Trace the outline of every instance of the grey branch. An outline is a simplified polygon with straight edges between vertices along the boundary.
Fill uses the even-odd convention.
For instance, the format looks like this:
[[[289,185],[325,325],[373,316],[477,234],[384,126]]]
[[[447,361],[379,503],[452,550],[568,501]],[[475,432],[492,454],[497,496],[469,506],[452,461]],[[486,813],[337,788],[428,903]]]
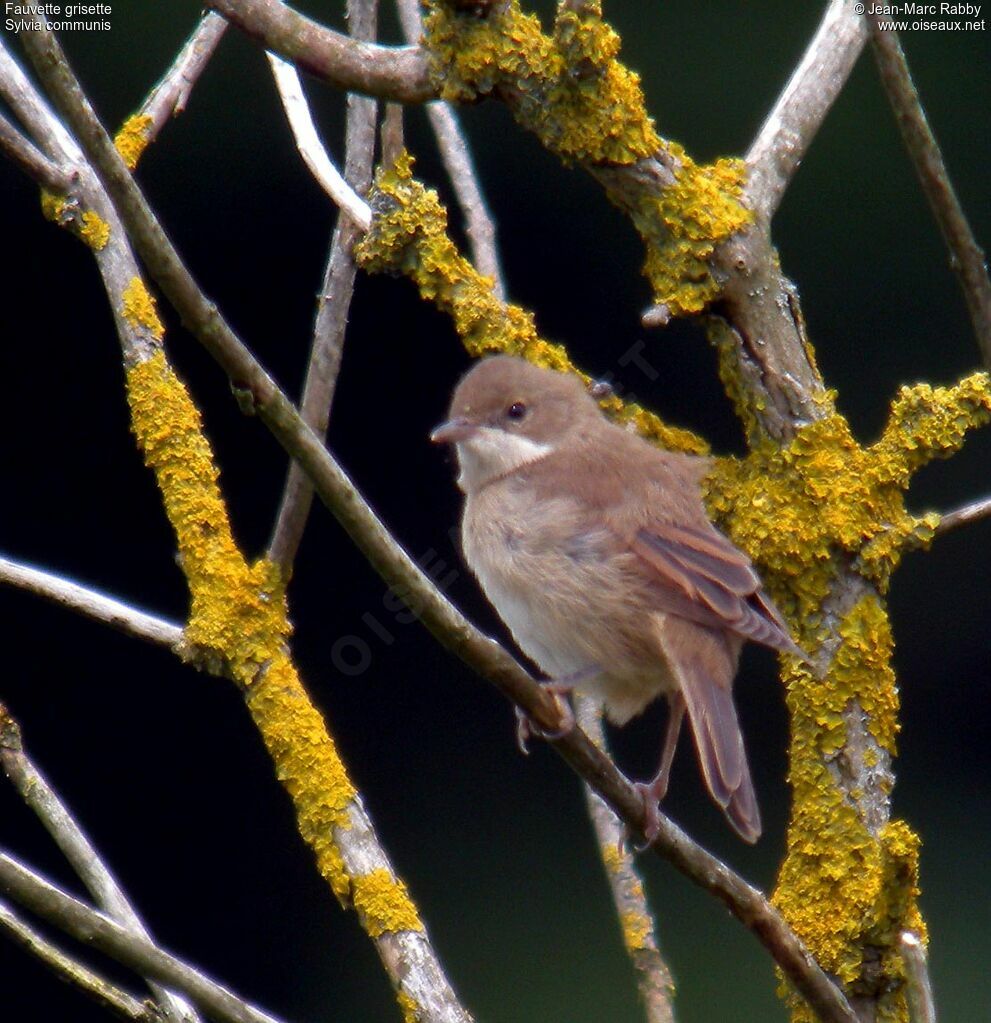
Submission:
[[[882,28],[877,15],[868,15],[874,51],[881,78],[896,116],[906,148],[914,165],[922,187],[949,251],[951,266],[958,276],[985,366],[991,370],[991,286],[983,252],[976,240],[956,195],[941,153],[912,80],[905,56],[895,31]]]
[[[770,220],[829,110],[842,89],[865,44],[868,34],[864,19],[855,13],[853,0],[831,0],[818,30],[747,153],[748,178],[747,195],[751,206],[761,219]]]
[[[502,647],[473,627],[397,543],[332,456],[193,280],[88,103],[53,36],[45,30],[24,32],[24,45],[51,95],[76,133],[112,197],[131,238],[151,272],[188,327],[237,384],[254,397],[254,408],[279,442],[309,475],[315,490],[384,580],[403,594],[435,638],[522,708],[541,729],[553,733],[561,724],[557,702],[536,683]],[[653,848],[699,885],[716,895],[760,939],[791,982],[826,1023],[857,1023],[850,1005],[774,907],[760,893],[667,820],[662,819]],[[569,765],[596,790],[636,834],[642,834],[646,820],[643,799],[614,763],[577,728],[552,744]]]
[[[7,853],[0,852],[0,888],[18,903],[49,923],[137,972],[183,992],[209,1015],[226,1023],[280,1023],[276,1018],[253,1006],[194,968],[61,890],[30,870]]]
[[[144,1002],[112,983],[95,971],[64,952],[23,919],[6,900],[0,899],[0,926],[18,943],[52,970],[62,979],[77,987],[92,998],[109,1008],[121,1018],[139,1023],[162,1023],[163,1018],[156,1006],[149,1002]]]
[[[70,176],[47,157],[8,120],[0,114],[0,149],[10,157],[15,164],[39,185],[56,194],[61,194],[67,191],[71,183]]]
[[[475,267],[484,275],[493,279],[496,297],[505,299],[505,290],[497,248],[495,223],[488,209],[467,143],[456,114],[449,103],[437,101],[427,104],[427,112],[447,174],[465,219],[465,229]],[[422,33],[422,25],[419,0],[397,0],[398,11],[406,41],[411,44],[419,44]]]
[[[180,649],[183,639],[183,631],[179,625],[151,615],[116,599],[47,571],[0,556],[0,582],[23,589],[110,626],[128,635],[176,650]]]
[[[0,703],[0,763],[16,791],[38,817],[74,870],[101,908],[136,937],[151,940],[146,928],[108,867],[103,861],[82,829],[43,774],[24,750],[20,728]],[[151,980],[149,984],[168,1019],[180,1023],[195,1023],[200,1018],[185,1001]]]
[[[138,112],[139,116],[150,117],[150,124],[145,134],[146,139],[150,142],[156,137],[169,119],[182,113],[186,106],[192,89],[206,67],[227,27],[227,22],[219,15],[211,11],[204,16],[168,71],[153,89]]]
[[[276,0],[208,0],[208,5],[248,35],[301,68],[344,89],[415,104],[436,97],[436,90],[430,80],[425,52],[417,46],[393,47],[361,42],[322,26]]]
[[[929,976],[927,958],[924,946],[918,935],[910,931],[905,931],[899,936],[906,977],[906,992],[911,1023],[936,1023],[937,1017],[934,998]]]
[[[967,504],[959,508],[941,515],[939,522],[934,531],[934,536],[940,536],[959,527],[982,519],[991,516],[991,497],[986,497]]]
[[[318,436],[325,437],[339,371],[356,274],[352,249],[363,231],[353,218],[340,216],[334,230],[316,312],[310,356],[300,409],[301,417]],[[307,476],[295,462],[291,460],[269,548],[269,557],[282,568],[285,577],[290,573],[312,504],[313,488]],[[359,194],[366,194],[371,184],[374,158],[377,106],[374,100],[350,92],[347,99],[344,181]],[[377,0],[352,0],[348,8],[349,29],[353,37],[367,41],[375,40],[377,25]]]
[[[674,1002],[675,985],[670,971],[659,950],[656,933],[656,926],[635,861],[626,841],[626,828],[609,807],[586,783],[584,787],[587,804],[627,952],[632,963],[648,1023],[675,1023]],[[577,721],[594,744],[605,750],[606,743],[600,708],[592,699],[578,696],[575,705]]]

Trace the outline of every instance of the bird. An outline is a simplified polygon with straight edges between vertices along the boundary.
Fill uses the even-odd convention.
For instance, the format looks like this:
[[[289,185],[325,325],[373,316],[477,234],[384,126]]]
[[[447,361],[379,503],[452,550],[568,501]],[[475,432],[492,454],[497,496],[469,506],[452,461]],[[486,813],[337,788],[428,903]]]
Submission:
[[[659,766],[653,780],[636,783],[647,808],[646,839],[655,837],[680,731],[686,713],[706,787],[740,837],[753,844],[761,834],[761,820],[732,694],[740,652],[746,640],[807,660],[766,591],[749,557],[712,523],[704,505],[701,481],[713,463],[709,458],[661,449],[607,418],[577,375],[539,367],[517,356],[497,355],[479,360],[455,386],[447,419],[431,433],[432,442],[454,446],[464,500],[460,537],[464,561],[522,651],[546,675],[555,692],[576,690],[598,701],[610,723],[621,726],[663,695],[670,708]]]

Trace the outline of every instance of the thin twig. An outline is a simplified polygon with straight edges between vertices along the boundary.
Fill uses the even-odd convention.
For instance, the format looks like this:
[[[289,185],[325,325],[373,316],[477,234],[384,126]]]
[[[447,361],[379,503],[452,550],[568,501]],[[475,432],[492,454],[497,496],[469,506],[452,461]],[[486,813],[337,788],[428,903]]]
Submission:
[[[991,370],[991,285],[983,252],[976,240],[953,188],[939,147],[922,106],[897,34],[894,30],[882,28],[879,15],[868,15],[874,51],[881,78],[894,111],[907,149],[950,254],[950,265],[957,274],[964,294],[973,327],[985,366]]]
[[[255,410],[290,455],[298,460],[313,482],[318,494],[386,582],[402,591],[438,640],[517,704],[543,729],[553,733],[561,723],[557,702],[532,679],[503,648],[473,627],[393,538],[335,460],[193,280],[88,103],[51,33],[42,30],[24,32],[25,48],[100,175],[146,264],[186,325],[242,389],[253,396]],[[654,849],[723,902],[760,939],[792,983],[826,1022],[857,1023],[851,1007],[781,916],[765,897],[668,821],[661,819]],[[644,801],[615,765],[577,728],[553,744],[570,766],[594,787],[620,817],[639,835],[646,824]]]
[[[231,1023],[279,1023],[276,1018],[255,1007],[184,962],[59,889],[8,854],[0,851],[0,888],[21,905],[56,927],[139,973],[181,991],[212,1017]]]
[[[390,101],[385,103],[385,108],[380,129],[380,143],[381,161],[384,166],[392,166],[399,158],[405,148],[404,127],[404,119],[405,107],[401,104]]]
[[[493,279],[496,297],[505,299],[505,288],[498,255],[495,223],[489,211],[466,139],[462,131],[457,115],[447,102],[438,101],[427,104],[427,112],[447,174],[465,219],[465,229],[474,265],[484,275]],[[422,33],[422,25],[419,0],[397,0],[398,11],[406,41],[411,44],[419,44]]]
[[[62,194],[68,191],[71,185],[71,178],[56,164],[49,159],[7,119],[0,113],[0,149],[31,178],[37,183],[54,194]]]
[[[986,497],[974,501],[954,510],[941,515],[939,522],[934,531],[934,536],[940,536],[961,526],[991,516],[991,497]]]
[[[937,1023],[937,1016],[934,998],[929,975],[927,958],[925,948],[918,935],[910,931],[905,931],[900,936],[899,941],[905,968],[906,992],[908,1002],[910,1023]]]
[[[183,631],[179,625],[153,616],[100,592],[41,569],[0,556],[0,583],[18,587],[53,601],[61,606],[102,622],[128,635],[176,650],[180,649],[183,639]]]
[[[583,788],[620,926],[625,946],[634,968],[639,991],[643,1002],[648,1023],[674,1023],[675,1017],[673,1002],[675,987],[671,973],[659,950],[656,934],[656,924],[648,903],[642,881],[626,840],[626,828],[604,801],[586,784]],[[577,721],[594,744],[605,750],[606,742],[600,707],[591,698],[578,696],[575,705]]]
[[[163,1016],[152,1003],[140,1000],[60,949],[24,920],[20,916],[6,900],[0,899],[0,926],[30,953],[51,969],[62,979],[77,987],[122,1018],[140,1023],[163,1023]]]
[[[19,726],[0,702],[0,763],[16,791],[38,817],[77,875],[92,895],[98,906],[135,936],[151,941],[150,935],[107,865],[103,861],[82,829],[43,774],[24,750]],[[194,1023],[200,1018],[185,1001],[151,980],[148,984],[169,1020]]]
[[[786,189],[832,105],[842,89],[866,42],[867,30],[862,17],[855,13],[853,0],[831,0],[817,31],[747,153],[748,179],[746,193],[751,206],[759,217],[769,221],[778,207]]]
[[[205,69],[227,27],[227,21],[214,11],[204,15],[168,71],[153,89],[137,114],[150,119],[146,141],[153,141],[168,120],[184,111],[193,87]]]
[[[366,232],[371,222],[371,210],[367,203],[358,196],[337,169],[320,140],[307,103],[297,71],[291,64],[272,53],[267,53],[278,91],[300,153],[310,171],[334,202],[354,220]]]
[[[266,49],[275,51],[298,67],[347,90],[409,103],[416,103],[436,97],[436,86],[431,82],[426,54],[420,46],[393,47],[355,41],[348,36],[323,27],[277,0],[208,0],[207,6],[214,9],[249,36],[262,41]]]
[[[322,285],[318,299],[310,355],[300,408],[301,417],[321,438],[326,435],[342,354],[356,274],[352,248],[363,232],[351,217],[339,216],[334,230]],[[312,504],[313,488],[306,474],[291,460],[269,548],[269,556],[282,570],[284,577],[289,577]],[[374,159],[377,103],[351,92],[347,98],[345,141],[344,179],[359,195],[367,192],[371,184]],[[352,0],[348,7],[349,30],[355,38],[369,41],[375,39],[377,24],[377,0]]]

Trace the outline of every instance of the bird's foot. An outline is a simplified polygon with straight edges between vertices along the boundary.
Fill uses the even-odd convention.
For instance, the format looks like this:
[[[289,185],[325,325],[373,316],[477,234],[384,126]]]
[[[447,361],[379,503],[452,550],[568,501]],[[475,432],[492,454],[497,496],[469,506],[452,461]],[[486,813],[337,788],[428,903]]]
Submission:
[[[574,689],[574,682],[570,679],[542,682],[541,687],[553,697],[560,712],[560,725],[551,731],[538,726],[520,707],[515,707],[517,744],[523,755],[529,755],[528,742],[534,737],[550,741],[554,741],[563,738],[575,728],[575,715],[567,698]]]
[[[636,852],[643,852],[652,845],[660,832],[661,824],[661,816],[659,805],[667,790],[667,778],[663,778],[663,785],[659,784],[660,779],[654,779],[651,783],[637,782],[633,786],[643,801],[645,813],[645,820],[643,828],[644,842],[640,844],[632,842],[632,837],[628,827],[620,841],[621,851],[624,844],[631,845]]]

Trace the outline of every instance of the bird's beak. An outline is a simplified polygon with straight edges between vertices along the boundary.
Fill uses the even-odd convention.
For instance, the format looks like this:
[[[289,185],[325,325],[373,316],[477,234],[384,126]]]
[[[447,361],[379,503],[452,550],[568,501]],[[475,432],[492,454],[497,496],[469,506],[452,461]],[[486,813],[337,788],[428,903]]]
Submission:
[[[468,439],[476,433],[478,425],[465,417],[455,417],[437,426],[430,435],[430,440],[434,443],[443,444],[456,443]]]

